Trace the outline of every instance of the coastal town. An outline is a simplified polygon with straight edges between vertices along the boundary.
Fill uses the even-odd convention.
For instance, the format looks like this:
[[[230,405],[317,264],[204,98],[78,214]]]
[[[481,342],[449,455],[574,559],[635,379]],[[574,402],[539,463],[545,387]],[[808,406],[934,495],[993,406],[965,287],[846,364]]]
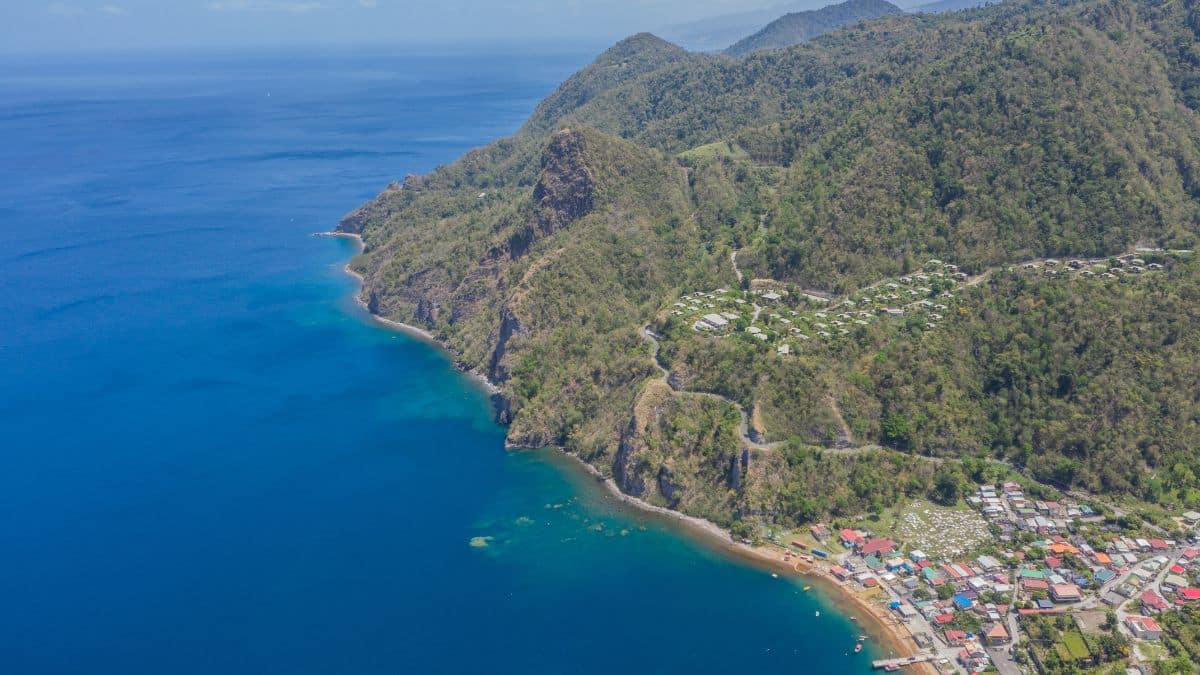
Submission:
[[[1086,498],[1035,496],[1022,482],[980,485],[957,510],[915,502],[895,523],[877,526],[868,519],[854,524],[815,524],[805,532],[773,533],[772,539],[787,564],[824,577],[871,610],[882,623],[912,637],[916,654],[876,661],[875,668],[892,671],[916,664],[942,672],[1081,672],[1104,666],[1106,672],[1151,673],[1163,657],[1164,615],[1200,605],[1200,512],[1186,511],[1170,519],[1169,527],[1139,522],[1118,509]],[[926,519],[919,527],[904,528],[914,519]]]

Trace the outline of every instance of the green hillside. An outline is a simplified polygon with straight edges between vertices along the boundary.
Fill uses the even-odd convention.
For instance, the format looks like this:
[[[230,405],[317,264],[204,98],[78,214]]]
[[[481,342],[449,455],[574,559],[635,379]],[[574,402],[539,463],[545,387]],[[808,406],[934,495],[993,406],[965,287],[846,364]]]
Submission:
[[[514,446],[560,445],[613,477],[630,494],[724,523],[753,516],[788,522],[876,508],[894,498],[933,495],[979,467],[951,460],[976,457],[1056,484],[1127,494],[1154,501],[1200,506],[1198,266],[1189,254],[1200,228],[1200,16],[1196,1],[1087,0],[1067,3],[1007,3],[962,13],[890,16],[848,27],[796,46],[738,57],[689,54],[645,33],[616,45],[546,98],[522,130],[422,177],[409,177],[346,218],[340,229],[362,234],[366,249],[352,264],[365,277],[364,297],[377,314],[427,328],[454,352],[461,366],[489,376],[502,390],[500,412]]]

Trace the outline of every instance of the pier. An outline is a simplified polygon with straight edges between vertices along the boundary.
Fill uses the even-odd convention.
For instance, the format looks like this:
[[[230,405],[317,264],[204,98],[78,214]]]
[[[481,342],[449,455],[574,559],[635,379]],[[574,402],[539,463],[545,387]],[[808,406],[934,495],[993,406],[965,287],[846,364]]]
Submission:
[[[875,669],[893,669],[905,666],[931,661],[937,658],[937,654],[933,653],[920,653],[910,657],[874,660],[871,665]]]

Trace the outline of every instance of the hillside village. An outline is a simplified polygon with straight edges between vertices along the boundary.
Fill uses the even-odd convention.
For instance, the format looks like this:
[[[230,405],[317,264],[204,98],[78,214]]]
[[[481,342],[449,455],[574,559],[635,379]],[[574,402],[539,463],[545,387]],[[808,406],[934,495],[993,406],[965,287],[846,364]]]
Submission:
[[[1134,672],[1152,672],[1154,662],[1163,657],[1161,616],[1200,603],[1200,512],[1186,511],[1175,519],[1174,535],[1152,524],[1131,527],[1122,514],[1070,496],[1057,500],[1031,497],[1020,483],[981,486],[966,501],[971,510],[941,510],[935,521],[917,529],[926,537],[902,538],[904,517],[892,533],[876,532],[872,527],[815,525],[806,533],[790,537],[785,558],[802,565],[807,561],[848,589],[887,609],[893,621],[906,626],[922,651],[919,658],[943,672],[1022,671],[1060,672],[1064,669],[1122,665]],[[973,550],[951,555],[945,547],[926,549],[926,545],[947,540],[972,542]],[[980,537],[975,524],[982,518],[990,537]],[[906,513],[930,515],[931,508],[915,508]]]
[[[971,277],[954,264],[931,258],[919,272],[880,281],[843,298],[832,298],[791,288],[784,284],[767,280],[754,280],[746,290],[723,288],[686,294],[675,301],[669,311],[669,317],[687,324],[697,333],[717,337],[740,336],[774,346],[778,355],[785,356],[803,350],[806,344],[832,344],[857,338],[857,332],[879,319],[903,320],[927,331],[935,329],[960,307],[962,287],[983,280],[987,273]],[[1147,250],[1109,258],[1059,260],[1051,258],[1018,263],[1006,269],[1051,278],[1071,278],[1096,281],[1115,280],[1132,281],[1143,275],[1163,270],[1167,257],[1188,253]]]

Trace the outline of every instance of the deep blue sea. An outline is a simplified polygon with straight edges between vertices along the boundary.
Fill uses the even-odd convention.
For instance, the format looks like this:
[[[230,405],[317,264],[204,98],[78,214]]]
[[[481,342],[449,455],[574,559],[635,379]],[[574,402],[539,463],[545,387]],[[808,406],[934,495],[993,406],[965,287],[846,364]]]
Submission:
[[[666,524],[618,505],[577,468],[550,452],[506,452],[485,395],[435,348],[377,326],[353,303],[354,283],[341,269],[353,250],[347,241],[313,237],[394,179],[424,171],[517,128],[538,100],[596,51],[529,50],[492,53],[309,52],[229,55],[169,55],[0,61],[0,672],[21,674],[632,673],[840,672],[865,670],[869,655],[847,656],[858,631],[814,593],[711,552]]]

